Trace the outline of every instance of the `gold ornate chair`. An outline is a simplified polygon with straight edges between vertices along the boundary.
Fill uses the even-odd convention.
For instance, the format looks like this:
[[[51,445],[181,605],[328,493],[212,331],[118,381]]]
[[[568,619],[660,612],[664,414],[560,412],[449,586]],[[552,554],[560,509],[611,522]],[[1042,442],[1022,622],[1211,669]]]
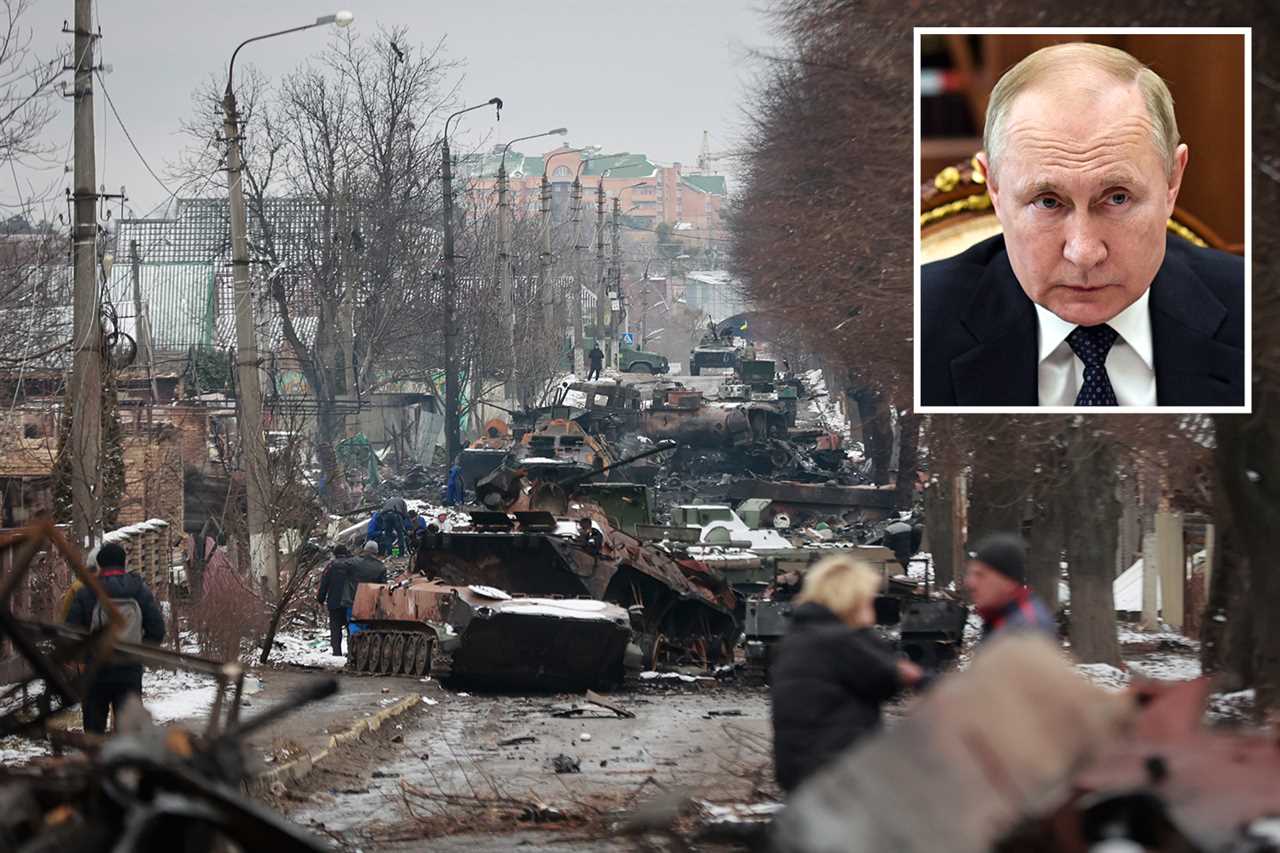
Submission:
[[[1001,226],[994,213],[985,183],[985,179],[975,155],[968,162],[945,168],[921,187],[921,264],[953,256],[979,242],[1000,232]],[[1193,215],[1176,207],[1174,215],[1168,222],[1168,230],[1199,246],[1229,251],[1236,251]]]

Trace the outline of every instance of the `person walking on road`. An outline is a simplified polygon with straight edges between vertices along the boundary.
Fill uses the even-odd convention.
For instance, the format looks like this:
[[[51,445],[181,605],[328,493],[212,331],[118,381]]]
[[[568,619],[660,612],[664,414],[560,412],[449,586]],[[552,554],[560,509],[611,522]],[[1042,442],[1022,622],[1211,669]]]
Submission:
[[[882,583],[879,573],[862,562],[846,556],[833,556],[820,561],[806,575],[792,615],[791,625],[781,643],[770,670],[775,769],[779,786],[788,793],[881,724],[881,705],[904,688],[919,684],[925,675],[917,665],[894,655],[871,630],[875,622],[874,601]]]
[[[343,633],[347,626],[351,600],[347,599],[347,581],[350,571],[351,552],[343,545],[336,545],[333,549],[333,557],[326,566],[321,577],[318,590],[318,602],[328,609],[332,654],[338,657],[342,656],[343,640]]]
[[[109,541],[97,551],[98,576],[112,604],[123,619],[124,626],[117,639],[124,642],[160,645],[165,637],[164,615],[140,575],[126,571],[127,554],[121,545]],[[134,660],[103,664],[87,689],[82,704],[84,731],[91,734],[105,734],[109,712],[114,713],[117,729],[121,710],[129,696],[142,697],[143,664]],[[85,585],[75,594],[65,621],[70,625],[94,631],[104,628],[109,622],[109,617],[92,588]]]
[[[594,381],[599,379],[603,367],[604,353],[596,342],[588,353],[589,364],[590,368],[587,377],[587,381]]]
[[[1026,543],[1019,535],[1010,533],[992,533],[977,543],[966,564],[964,586],[978,614],[984,621],[982,642],[1000,634],[1021,630],[1037,631],[1057,640],[1057,625],[1042,601],[1027,587],[1025,561]]]

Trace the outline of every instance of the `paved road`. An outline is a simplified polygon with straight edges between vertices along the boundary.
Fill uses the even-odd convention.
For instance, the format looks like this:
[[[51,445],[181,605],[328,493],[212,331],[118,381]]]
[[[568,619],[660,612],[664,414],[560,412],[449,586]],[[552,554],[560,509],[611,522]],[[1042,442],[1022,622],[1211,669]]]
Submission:
[[[379,743],[365,745],[314,772],[283,806],[294,820],[365,851],[421,849],[422,838],[432,837],[432,850],[508,850],[523,843],[539,849],[590,850],[635,849],[608,835],[613,818],[676,792],[721,802],[759,800],[772,790],[767,693],[758,689],[727,689],[708,682],[706,687],[683,685],[675,689],[647,685],[611,694],[608,699],[636,715],[630,720],[605,713],[591,718],[555,716],[583,698],[579,696],[537,696],[471,695],[434,689],[426,693],[436,704],[425,703],[383,731]],[[512,810],[492,807],[507,801],[539,803],[563,813],[565,820],[545,828],[521,822]],[[579,770],[557,773],[554,765],[559,756]]]

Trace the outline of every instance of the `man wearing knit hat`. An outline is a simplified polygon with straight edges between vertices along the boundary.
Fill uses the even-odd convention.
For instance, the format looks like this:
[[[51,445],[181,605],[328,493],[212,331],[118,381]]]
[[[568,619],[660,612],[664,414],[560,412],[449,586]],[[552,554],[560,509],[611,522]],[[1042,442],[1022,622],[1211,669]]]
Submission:
[[[110,541],[99,548],[96,555],[97,577],[123,622],[117,639],[135,643],[162,644],[165,634],[164,615],[141,576],[126,570],[127,554],[121,545]],[[105,734],[109,712],[115,713],[118,728],[120,711],[130,695],[142,696],[143,664],[135,659],[116,657],[99,668],[92,683],[88,685],[82,703],[85,733]],[[83,586],[74,594],[65,622],[94,632],[103,629],[110,618],[91,587]]]
[[[964,585],[977,612],[984,619],[983,642],[998,634],[1016,630],[1040,631],[1056,639],[1056,624],[1044,604],[1027,586],[1025,560],[1026,544],[1019,535],[1008,533],[994,533],[983,538],[974,547],[966,566]]]

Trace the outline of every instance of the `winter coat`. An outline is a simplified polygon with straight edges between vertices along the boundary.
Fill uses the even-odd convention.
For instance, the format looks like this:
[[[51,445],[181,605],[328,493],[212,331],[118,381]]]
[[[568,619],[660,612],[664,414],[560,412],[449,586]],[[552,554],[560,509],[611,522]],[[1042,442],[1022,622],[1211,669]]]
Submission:
[[[346,607],[352,605],[358,585],[362,583],[385,583],[387,578],[385,563],[373,557],[361,555],[349,558],[346,577],[345,592]]]
[[[371,539],[376,538],[380,530],[382,518],[380,512],[374,512],[371,517],[367,526],[366,533],[366,538]]]
[[[588,354],[590,365],[594,368],[598,368],[603,364],[604,354],[598,347],[594,347]]]
[[[789,630],[776,653],[770,672],[776,778],[781,788],[789,792],[880,725],[882,703],[896,695],[901,687],[895,658],[870,629],[851,629],[826,607],[810,602],[795,608]]]
[[[1030,631],[1039,632],[1056,641],[1058,634],[1058,625],[1042,601],[1027,588],[1023,587],[1018,596],[1008,604],[993,614],[982,613],[984,624],[982,642],[986,642],[996,635],[1016,631]]]
[[[399,515],[403,518],[407,518],[408,512],[407,502],[402,498],[393,498],[388,500],[381,506],[381,513],[395,513]]]
[[[165,635],[165,626],[163,613],[140,575],[119,569],[101,571],[98,577],[110,598],[130,598],[138,601],[142,618],[143,642],[158,645],[163,642]],[[98,600],[93,589],[84,585],[74,596],[65,623],[87,629],[92,627],[93,613]],[[141,663],[105,665],[97,674],[95,684],[120,684],[141,685],[143,667]]]
[[[351,601],[347,596],[347,581],[349,574],[351,557],[333,559],[326,565],[320,580],[317,595],[319,603],[331,609],[343,609],[351,606]]]

